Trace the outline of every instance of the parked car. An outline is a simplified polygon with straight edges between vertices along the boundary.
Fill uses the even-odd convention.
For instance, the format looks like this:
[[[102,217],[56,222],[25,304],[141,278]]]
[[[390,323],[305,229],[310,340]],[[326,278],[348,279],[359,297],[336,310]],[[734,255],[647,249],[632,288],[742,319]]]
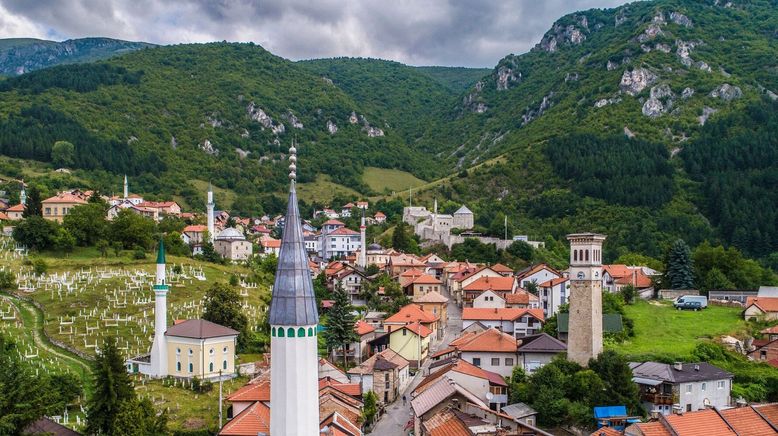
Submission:
[[[699,296],[687,295],[678,298],[674,303],[673,306],[679,310],[691,309],[689,310],[698,310],[706,308],[708,302],[706,296]]]

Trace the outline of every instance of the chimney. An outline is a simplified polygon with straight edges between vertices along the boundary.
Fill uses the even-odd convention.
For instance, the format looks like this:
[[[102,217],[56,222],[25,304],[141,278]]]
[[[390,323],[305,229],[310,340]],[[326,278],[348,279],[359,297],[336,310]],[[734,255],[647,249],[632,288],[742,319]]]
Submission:
[[[700,368],[699,364],[695,364],[694,366],[694,370],[697,371],[701,370],[700,369]]]
[[[673,368],[678,371],[681,371],[683,369],[682,362],[676,362],[673,364]]]
[[[653,420],[658,420],[660,415],[661,415],[661,411],[657,409],[652,409],[650,412],[650,418]]]
[[[672,409],[672,413],[678,415],[683,415],[683,409],[681,405],[679,404],[673,404]]]

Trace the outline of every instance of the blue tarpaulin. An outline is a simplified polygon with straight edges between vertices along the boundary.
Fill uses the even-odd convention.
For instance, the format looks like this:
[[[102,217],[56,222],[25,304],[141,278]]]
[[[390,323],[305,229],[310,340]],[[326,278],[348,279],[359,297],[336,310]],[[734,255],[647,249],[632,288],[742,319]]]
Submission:
[[[595,419],[615,417],[623,417],[627,416],[626,406],[601,406],[597,407],[594,407],[594,415]]]

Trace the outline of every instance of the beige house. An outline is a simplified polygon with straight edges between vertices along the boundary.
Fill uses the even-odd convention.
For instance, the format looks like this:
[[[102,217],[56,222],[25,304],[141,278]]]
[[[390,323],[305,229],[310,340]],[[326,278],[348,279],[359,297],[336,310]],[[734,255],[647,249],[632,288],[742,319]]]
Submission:
[[[221,374],[231,374],[235,372],[235,354],[236,340],[239,332],[229,328],[204,320],[197,319],[183,321],[168,328],[165,334],[167,345],[168,368],[167,373],[172,376],[190,378],[196,376],[202,379],[217,377]]]
[[[224,258],[233,261],[244,261],[249,259],[253,253],[253,247],[251,242],[247,241],[244,235],[234,228],[228,228],[219,233],[214,242],[214,249]]]
[[[440,293],[442,290],[442,282],[433,276],[426,274],[421,274],[408,283],[404,285],[405,289],[405,294],[411,296],[415,299],[431,292]]]
[[[62,193],[44,200],[42,202],[42,212],[45,219],[53,220],[62,223],[64,216],[68,214],[74,207],[87,203],[87,201],[78,196],[68,193]]]
[[[23,204],[18,204],[5,210],[6,215],[8,216],[8,219],[13,221],[22,219],[25,207]]]
[[[443,332],[447,323],[447,307],[449,299],[436,291],[432,291],[422,295],[413,297],[413,303],[420,306],[423,311],[427,312],[439,317],[437,332]]]

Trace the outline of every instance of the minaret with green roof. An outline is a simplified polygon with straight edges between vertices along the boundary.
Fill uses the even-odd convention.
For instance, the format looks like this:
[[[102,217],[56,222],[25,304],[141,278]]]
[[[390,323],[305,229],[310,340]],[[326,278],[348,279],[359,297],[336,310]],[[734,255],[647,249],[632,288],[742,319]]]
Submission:
[[[156,281],[153,287],[155,295],[155,330],[153,343],[151,351],[151,375],[155,377],[165,377],[167,374],[167,347],[165,333],[167,330],[167,312],[166,301],[169,288],[166,281],[166,265],[164,241],[160,238],[158,249],[156,265]]]

